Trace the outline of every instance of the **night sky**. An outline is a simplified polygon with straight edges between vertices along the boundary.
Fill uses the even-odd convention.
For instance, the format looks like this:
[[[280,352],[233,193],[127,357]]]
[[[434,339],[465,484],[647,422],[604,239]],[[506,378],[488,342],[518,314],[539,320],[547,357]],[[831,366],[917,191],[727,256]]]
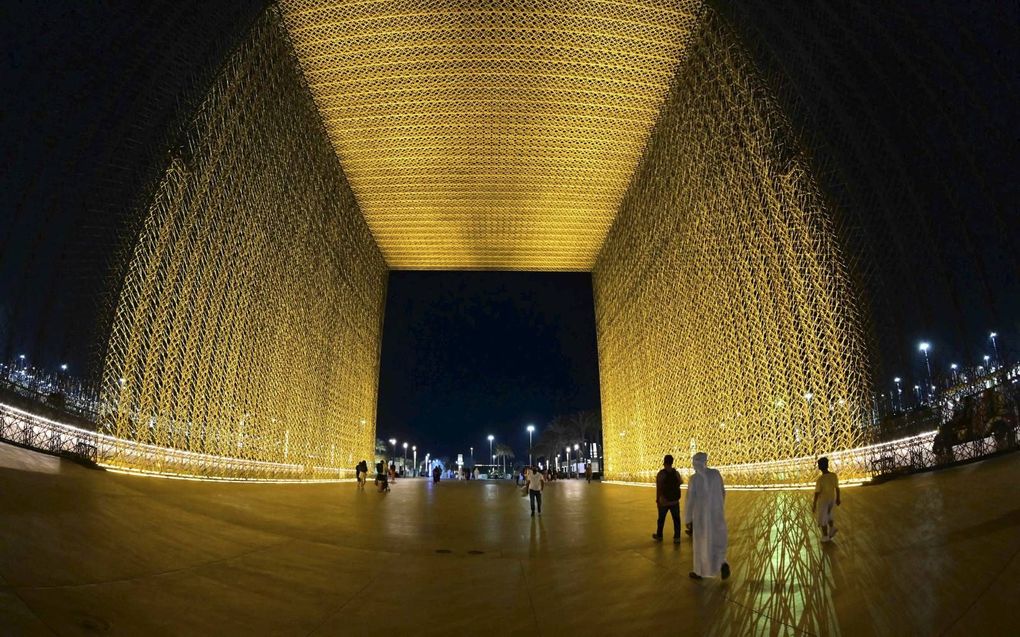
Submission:
[[[855,249],[847,252],[869,298],[878,388],[897,375],[919,378],[924,364],[916,343],[931,339],[936,372],[951,363],[972,364],[991,351],[987,331],[998,330],[1002,351],[1016,360],[1020,343],[1020,180],[1017,176],[1020,47],[1016,35],[1020,6],[1015,3],[937,3],[920,12],[912,4],[782,0],[768,2],[715,2],[754,51],[761,66],[784,78],[778,94],[813,153],[820,181],[842,219],[842,229]],[[164,169],[169,138],[192,110],[212,74],[264,5],[265,1],[23,2],[0,2],[0,359],[26,353],[32,362],[52,369],[66,361],[77,374],[95,373],[102,353],[103,329],[125,248],[130,245],[152,178]],[[380,383],[379,435],[416,438],[452,454],[474,434],[480,448],[489,430],[523,449],[523,425],[599,404],[590,279],[584,275],[395,273],[391,275]]]
[[[377,437],[408,440],[436,456],[466,454],[473,443],[478,462],[487,455],[489,433],[513,447],[518,457],[527,450],[526,424],[533,423],[539,428],[556,416],[599,408],[598,370],[592,289],[590,274],[462,272],[395,272],[390,273],[382,346]]]

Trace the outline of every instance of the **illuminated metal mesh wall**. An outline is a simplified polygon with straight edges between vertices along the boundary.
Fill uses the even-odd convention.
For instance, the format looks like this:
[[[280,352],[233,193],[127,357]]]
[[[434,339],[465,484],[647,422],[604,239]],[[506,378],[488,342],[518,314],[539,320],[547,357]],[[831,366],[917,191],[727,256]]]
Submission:
[[[357,460],[373,457],[379,345],[387,270],[329,142],[295,58],[278,9],[270,7],[222,69],[178,147],[172,149],[169,167],[155,192],[118,304],[104,375],[102,429],[124,440],[153,445],[152,454],[135,444],[101,461],[122,468],[200,476],[312,478],[348,477]],[[159,447],[194,452],[168,456]]]
[[[664,453],[673,453],[685,466],[696,449],[706,451],[715,466],[807,457],[768,476],[744,474],[735,467],[727,475],[730,482],[792,482],[811,476],[813,457],[867,442],[867,384],[864,339],[839,244],[838,231],[785,119],[738,43],[716,15],[705,12],[700,32],[691,44],[593,272],[597,319],[607,473],[613,479],[651,481]],[[844,466],[845,477],[863,476],[865,466]]]
[[[282,5],[292,40],[332,140],[370,227],[390,267],[400,269],[590,270],[619,205],[700,11],[700,0],[566,0],[558,3],[544,0],[431,0],[414,4],[401,0],[283,0]]]

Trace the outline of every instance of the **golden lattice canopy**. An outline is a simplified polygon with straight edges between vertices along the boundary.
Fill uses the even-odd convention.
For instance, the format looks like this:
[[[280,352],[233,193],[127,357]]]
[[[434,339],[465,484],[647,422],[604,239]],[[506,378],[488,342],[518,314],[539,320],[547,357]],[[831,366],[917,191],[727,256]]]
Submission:
[[[590,270],[612,222],[695,24],[700,2],[689,0],[562,0],[436,0],[417,2],[402,0],[354,1],[283,0],[281,4],[294,47],[330,138],[388,266],[399,269],[481,269]]]

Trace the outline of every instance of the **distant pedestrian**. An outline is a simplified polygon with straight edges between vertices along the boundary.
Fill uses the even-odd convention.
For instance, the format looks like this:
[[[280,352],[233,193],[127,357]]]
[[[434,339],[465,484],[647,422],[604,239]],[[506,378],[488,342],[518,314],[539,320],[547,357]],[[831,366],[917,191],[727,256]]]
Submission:
[[[651,537],[657,541],[662,541],[664,524],[667,513],[671,516],[673,525],[673,544],[681,544],[681,527],[679,505],[681,496],[680,487],[682,483],[682,478],[673,466],[674,460],[673,455],[665,455],[663,461],[663,467],[656,476],[656,490],[655,499],[658,512],[656,532]]]
[[[536,501],[537,505],[538,515],[541,516],[542,508],[542,494],[546,480],[541,471],[531,467],[526,477],[527,488],[528,490],[532,517],[534,517],[536,509]]]
[[[730,567],[726,561],[727,543],[727,527],[723,510],[725,492],[723,480],[718,470],[707,468],[707,454],[700,452],[693,456],[692,460],[695,473],[689,479],[685,514],[688,530],[692,534],[693,556],[693,569],[690,573],[691,578],[713,577],[721,573],[723,580],[730,576]]]
[[[590,485],[592,478],[592,465],[590,461],[586,462],[585,469],[585,476],[587,481]]]
[[[432,471],[433,484],[438,484],[441,478],[442,470],[439,466],[435,466]]]
[[[837,474],[828,471],[829,463],[827,457],[818,458],[817,465],[822,474],[816,481],[812,510],[815,514],[817,523],[821,529],[822,535],[821,542],[828,542],[832,540],[837,531],[834,524],[834,507],[841,505],[840,494]]]
[[[384,462],[380,461],[376,465],[376,477],[375,482],[379,492],[387,492],[390,490],[388,482],[388,478]]]

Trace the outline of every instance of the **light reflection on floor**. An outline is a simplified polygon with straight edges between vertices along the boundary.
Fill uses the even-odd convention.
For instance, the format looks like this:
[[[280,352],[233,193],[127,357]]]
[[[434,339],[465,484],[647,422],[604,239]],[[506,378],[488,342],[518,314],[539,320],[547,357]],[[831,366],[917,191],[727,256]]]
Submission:
[[[348,485],[242,485],[156,480],[89,470],[46,456],[0,444],[0,625],[13,634],[81,633],[83,622],[128,634],[220,634],[330,635],[363,632],[637,635],[656,633],[725,635],[1002,634],[1018,591],[1020,540],[1020,453],[952,470],[844,491],[835,543],[821,544],[810,510],[810,492],[730,492],[727,497],[732,577],[728,580],[690,581],[691,545],[651,542],[655,513],[651,489],[570,481],[548,485],[541,517],[530,517],[528,500],[510,483],[399,480],[386,495]]]

